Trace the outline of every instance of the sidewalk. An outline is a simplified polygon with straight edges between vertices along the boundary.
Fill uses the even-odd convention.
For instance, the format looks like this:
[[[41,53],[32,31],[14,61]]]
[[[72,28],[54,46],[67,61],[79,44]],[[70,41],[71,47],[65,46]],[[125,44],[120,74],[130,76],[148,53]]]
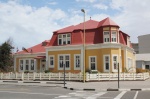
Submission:
[[[106,91],[109,89],[118,89],[118,81],[110,81],[94,82],[84,82],[86,83],[81,82],[67,81],[66,82],[65,88],[66,86],[68,89],[75,90],[92,89],[99,91],[101,90]],[[6,84],[21,85],[25,85],[40,86],[55,87],[64,87],[64,82],[62,81],[25,81],[9,80],[0,80],[0,84]],[[140,90],[138,89],[145,90],[150,90],[150,79],[149,79],[145,81],[120,81],[119,84],[119,90],[127,90],[136,89]]]

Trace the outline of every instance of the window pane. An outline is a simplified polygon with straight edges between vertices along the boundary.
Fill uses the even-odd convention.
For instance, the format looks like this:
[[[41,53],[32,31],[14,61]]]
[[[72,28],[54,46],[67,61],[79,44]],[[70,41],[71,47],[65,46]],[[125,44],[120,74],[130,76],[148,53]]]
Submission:
[[[109,70],[109,63],[106,63],[106,70]]]
[[[66,68],[69,68],[69,61],[66,61]]]
[[[23,70],[23,60],[20,60],[20,70]]]
[[[63,44],[62,43],[62,39],[59,39],[59,45]]]
[[[31,60],[31,70],[34,70],[34,60]]]
[[[66,35],[68,36],[66,37],[70,37],[70,33]]]
[[[95,63],[91,63],[91,70],[95,70],[96,68],[95,67]]]

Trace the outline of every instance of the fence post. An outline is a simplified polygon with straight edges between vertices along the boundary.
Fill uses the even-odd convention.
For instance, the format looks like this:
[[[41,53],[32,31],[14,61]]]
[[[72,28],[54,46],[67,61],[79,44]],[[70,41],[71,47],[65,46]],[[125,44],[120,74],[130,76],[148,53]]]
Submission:
[[[17,79],[17,72],[15,73],[16,75],[16,81]]]
[[[50,75],[50,71],[49,73],[49,81],[51,77]]]
[[[41,79],[41,71],[40,73],[40,81]]]
[[[100,81],[100,73],[98,73],[98,81]]]
[[[33,80],[35,80],[35,72],[33,72]]]
[[[110,80],[110,71],[109,73],[109,82]]]
[[[70,71],[68,74],[69,82],[70,80]]]
[[[28,77],[28,81],[29,79],[29,73],[27,75]]]
[[[143,72],[142,75],[143,73],[143,80],[145,80],[145,76]]]
[[[134,77],[134,80],[136,80],[136,73],[133,73]]]
[[[8,79],[12,78],[10,77],[11,73],[12,72],[9,72],[9,74]]]
[[[22,72],[22,82],[24,79],[24,72]]]
[[[125,80],[125,73],[123,73],[123,80]]]
[[[89,81],[89,74],[90,73],[86,72],[86,81]]]

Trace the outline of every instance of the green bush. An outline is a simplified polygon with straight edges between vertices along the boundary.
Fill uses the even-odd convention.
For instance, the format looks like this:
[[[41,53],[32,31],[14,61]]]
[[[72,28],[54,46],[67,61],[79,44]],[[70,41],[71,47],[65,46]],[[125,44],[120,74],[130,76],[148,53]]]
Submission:
[[[24,71],[24,73],[29,73],[29,71]]]
[[[46,73],[47,73],[51,72],[48,70],[43,71]]]

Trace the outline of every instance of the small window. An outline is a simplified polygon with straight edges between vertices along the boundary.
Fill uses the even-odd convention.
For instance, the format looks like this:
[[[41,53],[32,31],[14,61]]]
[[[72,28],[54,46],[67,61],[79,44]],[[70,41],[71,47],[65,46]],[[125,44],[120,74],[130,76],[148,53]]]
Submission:
[[[74,57],[74,69],[80,69],[80,64],[81,66],[80,59],[80,54],[75,54]]]
[[[108,31],[105,31],[104,34],[104,42],[110,42],[110,36]]]
[[[26,60],[25,65],[26,63],[25,67],[26,65],[25,69],[28,70],[29,70],[29,60]]]
[[[70,56],[68,55],[63,54],[65,55],[59,55],[59,60],[58,58],[59,64],[58,66],[59,70],[62,70],[65,65],[65,67],[68,71],[70,68]]]
[[[23,70],[23,60],[20,60],[20,70]]]
[[[50,56],[49,60],[50,58],[50,68],[53,68],[54,66],[54,56]]]
[[[104,71],[107,72],[110,70],[110,56],[108,55],[104,55],[104,59],[103,57],[104,61]]]
[[[96,66],[96,57],[94,56],[90,56],[90,69],[92,70],[96,70],[97,69]]]
[[[117,33],[116,32],[112,32],[111,34],[111,38],[112,42],[117,42]]]
[[[71,42],[71,34],[69,33],[67,34],[59,34],[58,37],[58,45],[64,45],[72,43]]]
[[[150,69],[149,66],[150,65],[145,65],[145,69]]]
[[[31,60],[31,70],[34,70],[34,66],[35,68],[34,64],[34,60]]]

